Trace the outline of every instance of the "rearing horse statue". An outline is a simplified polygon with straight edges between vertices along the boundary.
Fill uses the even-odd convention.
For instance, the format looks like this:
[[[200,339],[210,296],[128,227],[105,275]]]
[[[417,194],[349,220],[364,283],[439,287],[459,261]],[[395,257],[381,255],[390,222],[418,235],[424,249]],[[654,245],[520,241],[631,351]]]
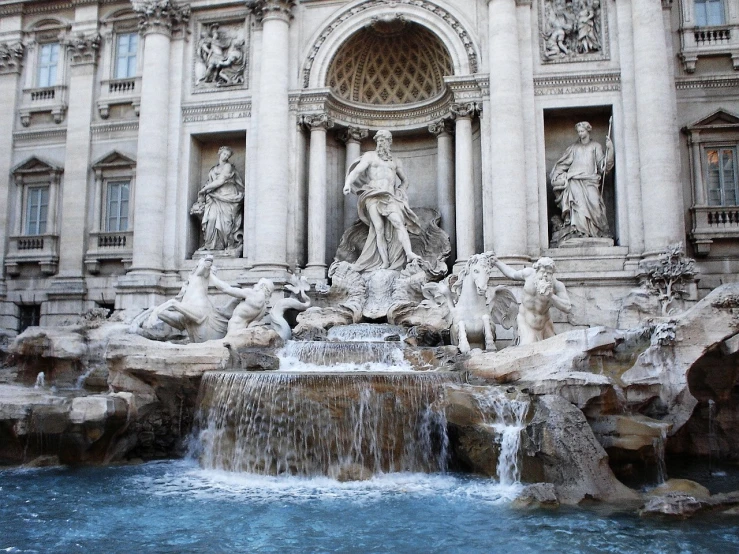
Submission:
[[[514,326],[518,310],[518,302],[510,290],[503,286],[490,287],[488,283],[492,267],[489,253],[472,255],[450,288],[446,283],[429,283],[422,288],[424,296],[441,306],[445,303],[449,310],[451,325],[451,339],[453,344],[458,346],[460,352],[466,353],[476,346],[491,351],[496,351],[494,323],[501,324],[506,330]]]

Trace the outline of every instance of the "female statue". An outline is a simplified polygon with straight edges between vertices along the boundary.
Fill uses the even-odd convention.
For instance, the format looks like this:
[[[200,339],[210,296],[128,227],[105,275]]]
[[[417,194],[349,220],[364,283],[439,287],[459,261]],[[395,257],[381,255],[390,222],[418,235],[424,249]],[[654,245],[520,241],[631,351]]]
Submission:
[[[224,250],[231,251],[238,256],[243,240],[242,224],[243,218],[244,183],[232,164],[228,161],[234,152],[229,148],[224,146],[219,149],[219,163],[210,169],[207,181],[198,193],[198,199],[191,209],[191,214],[201,217],[201,227],[203,234],[203,244],[200,250]]]

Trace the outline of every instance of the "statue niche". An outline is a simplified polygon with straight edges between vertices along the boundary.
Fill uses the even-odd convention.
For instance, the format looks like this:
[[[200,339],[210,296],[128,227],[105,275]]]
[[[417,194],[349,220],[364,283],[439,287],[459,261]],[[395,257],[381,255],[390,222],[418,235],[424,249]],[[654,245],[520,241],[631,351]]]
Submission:
[[[603,193],[606,174],[614,168],[614,149],[610,137],[607,135],[605,150],[601,144],[591,139],[592,126],[586,120],[576,124],[578,140],[567,148],[555,163],[549,175],[556,204],[562,215],[552,217],[553,230],[551,247],[578,246],[584,242],[613,246],[612,235],[609,227]]]
[[[243,214],[245,189],[243,180],[234,166],[229,160],[234,153],[228,146],[222,146],[218,152],[219,162],[209,170],[207,182],[199,189],[197,199],[189,213],[200,220],[202,246],[195,253],[212,252],[228,257],[240,257],[243,249]]]

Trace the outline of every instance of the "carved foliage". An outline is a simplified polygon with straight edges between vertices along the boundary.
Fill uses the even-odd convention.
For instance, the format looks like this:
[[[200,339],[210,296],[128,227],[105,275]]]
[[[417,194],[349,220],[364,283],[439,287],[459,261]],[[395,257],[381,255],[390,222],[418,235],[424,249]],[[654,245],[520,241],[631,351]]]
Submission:
[[[675,311],[670,309],[670,305],[687,294],[683,287],[695,278],[697,271],[695,267],[695,260],[685,256],[682,241],[669,246],[660,255],[657,261],[645,263],[644,268],[646,272],[646,285],[649,291],[657,296],[661,306],[662,314],[667,315]]]
[[[180,29],[186,25],[189,21],[190,15],[190,5],[179,6],[168,0],[132,0],[132,7],[139,17],[139,31],[145,34],[151,32],[163,33],[168,35],[172,32]]]
[[[541,58],[543,62],[554,63],[608,59],[607,29],[605,15],[605,9],[600,0],[540,0],[539,26]]]
[[[12,43],[0,43],[0,74],[19,73],[21,69],[25,50],[23,44],[20,42],[16,42]]]
[[[97,60],[97,56],[101,42],[101,35],[96,32],[91,34],[78,33],[73,37],[67,43],[71,58],[72,65],[94,64]]]

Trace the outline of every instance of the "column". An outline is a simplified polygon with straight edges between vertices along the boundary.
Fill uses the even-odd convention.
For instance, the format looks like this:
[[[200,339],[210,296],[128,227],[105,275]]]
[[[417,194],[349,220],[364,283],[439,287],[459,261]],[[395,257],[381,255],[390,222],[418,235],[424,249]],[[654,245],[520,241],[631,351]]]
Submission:
[[[164,219],[162,215],[166,200],[166,192],[168,157],[168,126],[170,83],[169,61],[170,57],[170,43],[172,32],[189,19],[189,6],[178,7],[168,0],[144,0],[133,4],[133,9],[139,14],[140,28],[144,36],[144,53],[137,153],[137,173],[134,213],[133,261],[130,273],[159,275],[163,269]]]
[[[632,4],[632,25],[635,56],[634,63],[638,142],[640,147],[640,174],[645,247],[645,255],[654,254],[672,243],[684,240],[684,208],[679,177],[679,163],[677,133],[674,110],[674,85],[670,77],[668,53],[664,30],[661,0],[634,0]]]
[[[475,201],[473,176],[472,131],[472,119],[476,110],[476,106],[473,102],[463,104],[453,104],[450,109],[455,118],[455,169],[456,241],[457,253],[456,264],[465,263],[475,252]]]
[[[428,126],[429,131],[437,137],[437,178],[436,183],[438,208],[441,216],[441,227],[449,236],[452,246],[451,258],[455,260],[456,234],[455,199],[455,185],[454,181],[455,173],[454,159],[455,155],[452,135],[453,129],[452,122],[447,119],[443,119]]]
[[[22,68],[24,53],[20,32],[21,16],[16,16],[16,23],[18,30],[16,37],[0,44],[0,98],[4,99],[4,107],[0,112],[0,129],[4,129],[0,136],[0,300],[5,294],[5,282],[3,278],[5,271],[5,261],[7,238],[11,231],[9,228],[11,204],[11,197],[10,192],[12,181],[10,174],[12,168],[13,146],[13,132],[16,113],[17,92]],[[21,211],[16,208],[15,217],[16,222],[21,217]],[[7,319],[0,312],[0,323]],[[16,187],[16,196],[19,196],[20,188]],[[8,321],[8,325],[0,325],[10,327],[12,323]]]
[[[345,175],[348,174],[351,165],[361,157],[361,141],[369,135],[369,130],[356,127],[349,127],[337,137],[344,142],[346,146],[345,169]],[[357,204],[357,196],[353,194],[344,195],[344,220],[343,231],[347,229],[358,219]]]
[[[56,230],[59,234],[59,270],[51,289],[55,295],[67,296],[77,296],[80,302],[86,291],[83,275],[87,227],[88,186],[91,160],[91,126],[94,101],[95,76],[100,38],[97,30],[77,34],[68,47],[71,53],[68,104],[66,120],[67,126],[63,184],[61,191],[61,216],[60,225]],[[49,213],[56,208],[49,197]],[[54,227],[49,226],[50,231],[54,232]]]
[[[333,127],[333,121],[324,113],[307,115],[302,116],[302,123],[310,132],[309,171],[308,210],[308,261],[304,273],[307,278],[323,281],[326,277],[326,231],[327,227],[326,152],[326,130]]]
[[[527,260],[527,210],[525,156],[523,131],[524,123],[520,67],[521,63],[515,0],[488,0],[489,33],[491,160],[491,183],[492,213],[485,215],[492,217],[493,237],[493,246],[496,254],[503,259],[522,262]],[[530,6],[526,5],[522,9],[530,10]]]
[[[294,0],[258,0],[254,7],[262,18],[262,50],[261,69],[258,82],[260,99],[257,127],[258,144],[257,176],[255,187],[257,218],[254,236],[254,271],[271,274],[287,270],[287,237],[289,194],[288,176],[288,159],[285,153],[286,135],[289,131],[288,70],[289,23]]]

